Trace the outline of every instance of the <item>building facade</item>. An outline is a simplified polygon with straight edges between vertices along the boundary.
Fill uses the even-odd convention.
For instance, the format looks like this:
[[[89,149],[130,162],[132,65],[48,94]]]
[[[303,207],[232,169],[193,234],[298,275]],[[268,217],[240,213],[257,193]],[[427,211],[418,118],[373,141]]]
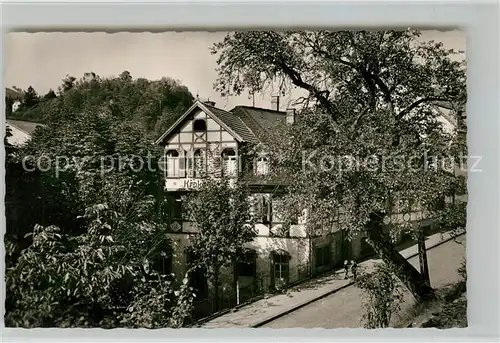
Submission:
[[[311,237],[306,233],[307,209],[287,227],[279,211],[279,202],[276,185],[262,177],[269,173],[270,164],[265,152],[255,152],[253,148],[259,145],[270,128],[278,122],[294,123],[294,110],[279,111],[277,101],[274,110],[243,106],[238,106],[229,112],[216,107],[214,103],[197,101],[155,142],[165,149],[165,188],[171,200],[171,230],[170,237],[174,243],[171,271],[180,277],[186,270],[191,258],[185,251],[189,244],[189,236],[197,233],[183,213],[182,196],[188,192],[195,191],[207,175],[223,176],[233,180],[246,177],[252,192],[250,199],[251,207],[257,220],[256,226],[257,236],[255,240],[247,244],[248,255],[237,267],[239,298],[240,302],[257,294],[288,285],[341,264],[345,255],[353,249],[343,250],[345,245],[338,242],[346,241],[343,233],[327,235],[322,237]],[[222,291],[232,295],[236,293],[233,280],[234,270],[226,270],[222,276]],[[200,275],[195,288],[202,291],[202,296],[208,296],[208,286]]]
[[[213,102],[196,101],[155,143],[165,148],[165,188],[171,200],[171,222],[169,235],[173,243],[174,249],[168,270],[180,277],[184,274],[193,258],[186,250],[190,243],[190,236],[197,233],[183,213],[182,196],[197,189],[207,175],[227,177],[232,180],[244,178],[248,181],[252,194],[249,200],[257,220],[256,228],[258,233],[254,241],[247,244],[248,254],[236,267],[237,271],[227,268],[221,276],[221,294],[227,294],[226,307],[236,304],[234,297],[238,294],[236,301],[242,302],[258,294],[285,286],[342,265],[344,259],[359,259],[373,253],[363,236],[349,241],[345,232],[334,227],[319,236],[310,236],[306,229],[308,210],[304,210],[301,216],[285,228],[285,221],[279,213],[279,198],[276,185],[264,178],[269,172],[269,161],[265,153],[254,148],[263,142],[268,130],[279,122],[293,124],[295,120],[295,110],[279,111],[279,99],[273,99],[272,109],[238,106],[228,111],[217,108]],[[416,209],[408,213],[396,213],[388,217],[385,222],[387,226],[403,221],[415,221],[424,226],[431,226],[431,220]],[[193,286],[198,292],[197,301],[209,301],[211,291],[202,271],[192,277]],[[237,274],[237,282],[233,281]]]
[[[5,88],[5,98],[6,112],[6,116],[8,117],[14,112],[18,109],[22,99],[23,99],[23,93],[19,91],[9,88]]]

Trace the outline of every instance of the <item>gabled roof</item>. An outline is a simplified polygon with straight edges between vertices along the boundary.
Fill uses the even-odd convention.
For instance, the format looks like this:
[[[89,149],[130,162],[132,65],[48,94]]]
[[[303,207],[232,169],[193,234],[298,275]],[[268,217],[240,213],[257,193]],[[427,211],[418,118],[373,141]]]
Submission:
[[[285,121],[286,113],[282,112],[259,108],[244,106],[238,106],[230,111],[226,111],[222,109],[201,102],[197,100],[166,132],[157,139],[155,143],[159,144],[179,126],[197,108],[202,110],[231,134],[234,138],[240,142],[260,143],[268,129],[272,127],[278,121]]]
[[[169,135],[182,123],[183,123],[188,116],[196,109],[200,109],[208,115],[238,140],[243,141],[243,139],[230,127],[209,109],[209,106],[197,100],[193,104],[174,124],[163,134],[155,141],[155,144],[159,144]]]
[[[241,142],[250,142],[257,143],[258,141],[257,137],[254,134],[241,118],[233,113],[225,111],[209,105],[205,105],[210,111],[229,127],[241,137]]]
[[[253,133],[258,141],[263,141],[267,135],[267,131],[280,122],[286,122],[286,112],[282,112],[268,109],[259,108],[247,106],[237,106],[230,111],[240,117],[241,119]]]
[[[14,127],[19,130],[24,132],[29,135],[30,135],[34,132],[37,127],[42,127],[46,126],[40,123],[26,121],[16,120],[7,119],[6,122],[9,125]]]
[[[453,102],[451,101],[435,101],[434,104],[435,105],[438,107],[439,107],[450,110],[459,110],[464,111],[465,109],[465,104]]]
[[[442,118],[447,122],[455,128],[458,124],[460,119],[466,119],[466,104],[462,103],[447,101],[436,101],[432,104],[436,105],[434,106],[441,118]]]
[[[20,100],[24,97],[23,96],[22,92],[17,91],[13,89],[5,87],[5,97],[8,98],[15,100]]]

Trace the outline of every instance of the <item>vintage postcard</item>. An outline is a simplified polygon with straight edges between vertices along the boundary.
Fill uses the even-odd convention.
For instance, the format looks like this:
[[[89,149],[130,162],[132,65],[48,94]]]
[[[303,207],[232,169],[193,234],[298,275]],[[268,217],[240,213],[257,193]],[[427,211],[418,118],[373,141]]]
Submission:
[[[5,34],[6,170],[6,284],[5,323],[7,327],[136,328],[384,328],[433,327],[442,329],[467,326],[465,237],[468,173],[480,163],[467,157],[465,32],[458,30],[444,31],[407,29],[399,31],[272,31],[124,33],[85,32],[13,33]]]

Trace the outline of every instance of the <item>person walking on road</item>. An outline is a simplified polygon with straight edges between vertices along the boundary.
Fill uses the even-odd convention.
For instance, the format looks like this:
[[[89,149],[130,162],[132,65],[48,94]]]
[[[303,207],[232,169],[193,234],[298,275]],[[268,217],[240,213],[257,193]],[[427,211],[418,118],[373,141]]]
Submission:
[[[349,270],[350,264],[349,266],[349,262],[350,261],[346,260],[344,262],[344,273],[345,271],[344,279],[348,279]]]
[[[351,263],[351,274],[352,272],[354,282],[356,282],[357,274],[357,267],[358,267],[356,262],[352,260]]]

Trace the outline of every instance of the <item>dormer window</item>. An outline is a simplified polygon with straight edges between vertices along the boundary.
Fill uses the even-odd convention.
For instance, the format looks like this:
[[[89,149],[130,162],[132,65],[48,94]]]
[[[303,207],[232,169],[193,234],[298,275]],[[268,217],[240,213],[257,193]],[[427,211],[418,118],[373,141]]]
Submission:
[[[193,122],[193,128],[194,132],[204,132],[207,130],[207,126],[206,121],[202,119],[198,119]]]
[[[261,157],[257,157],[256,161],[255,170],[256,175],[267,175],[269,172],[269,158],[266,156],[259,156]]]

